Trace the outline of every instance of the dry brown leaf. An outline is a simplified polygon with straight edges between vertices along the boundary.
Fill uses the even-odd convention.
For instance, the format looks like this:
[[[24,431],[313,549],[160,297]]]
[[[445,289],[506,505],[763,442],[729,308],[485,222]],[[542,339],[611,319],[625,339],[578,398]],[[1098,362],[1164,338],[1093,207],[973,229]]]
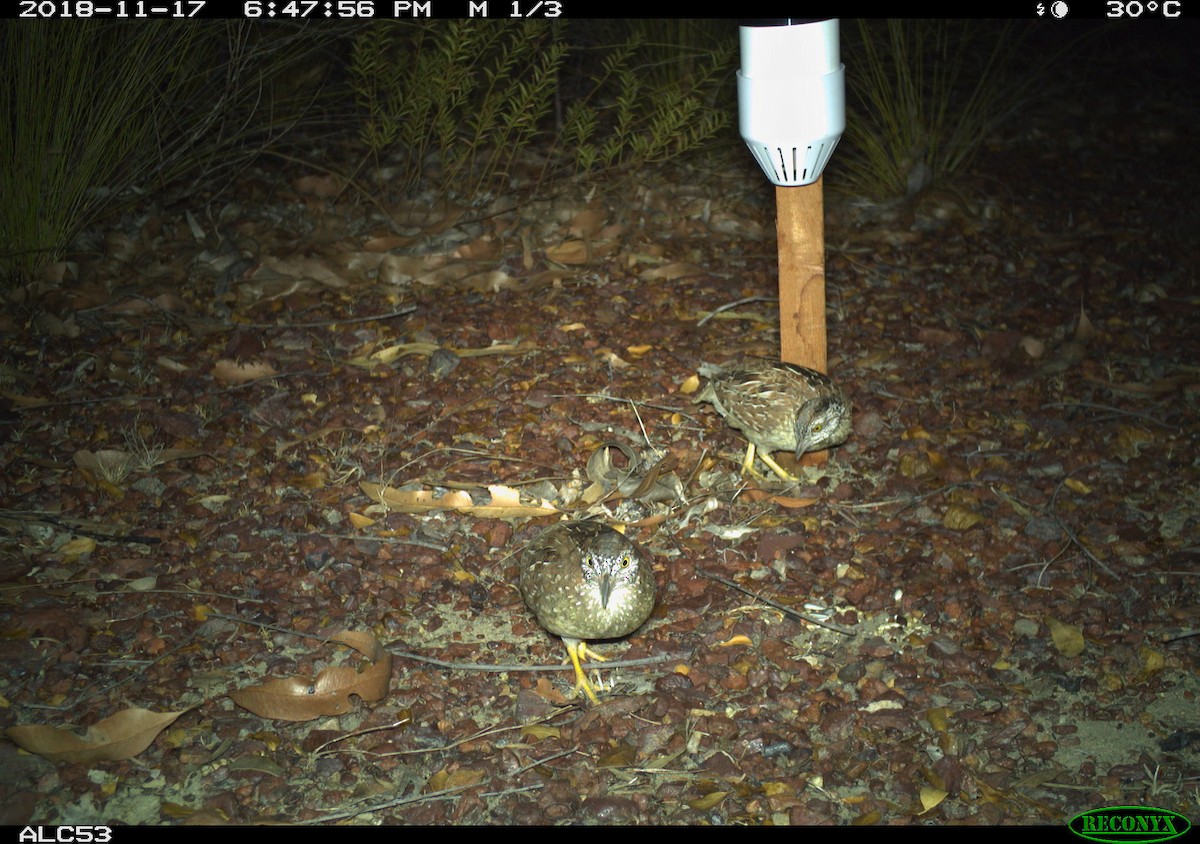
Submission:
[[[394,511],[404,513],[422,513],[451,509],[470,515],[501,518],[552,515],[560,511],[546,500],[533,505],[521,503],[519,492],[514,488],[498,485],[488,486],[490,501],[486,504],[476,504],[468,492],[461,490],[447,492],[440,495],[430,490],[399,490],[373,483],[361,482],[360,487],[367,496]]]
[[[486,773],[478,769],[466,768],[459,768],[449,774],[442,787],[445,788],[462,788],[469,787],[480,784],[486,780]]]
[[[690,808],[697,811],[708,811],[714,808],[722,802],[729,793],[726,791],[714,791],[702,797],[686,802],[686,805]]]
[[[950,505],[943,516],[943,526],[952,530],[965,531],[985,520],[984,516],[966,507],[959,505]]]
[[[351,695],[356,695],[366,702],[381,700],[387,693],[390,681],[392,657],[372,634],[360,631],[346,631],[331,637],[329,641],[344,644],[366,656],[368,661],[360,667],[330,666],[321,671],[315,679],[299,677],[272,680],[260,685],[232,691],[229,695],[237,704],[261,717],[292,721],[303,721],[322,716],[344,715],[352,710]]]
[[[1080,628],[1072,625],[1066,624],[1047,616],[1044,620],[1051,633],[1053,642],[1057,650],[1065,656],[1072,657],[1077,656],[1085,650],[1085,641]]]
[[[1025,336],[1019,341],[1018,348],[1027,356],[1032,359],[1039,359],[1045,354],[1045,343],[1038,339],[1029,336]]]
[[[57,548],[55,553],[62,559],[68,562],[72,562],[82,555],[94,552],[96,548],[96,540],[90,537],[76,537]]]
[[[435,773],[427,780],[426,787],[426,792],[437,792],[443,790],[449,777],[449,772],[443,769]]]
[[[1090,487],[1083,482],[1073,478],[1068,477],[1063,482],[1065,486],[1074,491],[1081,494],[1088,494],[1092,491]]]
[[[1119,425],[1118,433],[1113,444],[1113,451],[1120,460],[1126,462],[1139,456],[1141,448],[1154,440],[1153,434],[1147,430],[1128,425]]]
[[[255,281],[279,278],[298,281],[311,281],[332,289],[340,289],[346,287],[349,283],[342,273],[341,268],[336,269],[322,257],[298,255],[288,258],[281,258],[264,254],[260,259],[261,267],[253,277]]]
[[[935,707],[925,711],[926,718],[934,729],[939,732],[947,732],[949,725],[949,720],[950,710],[945,707]]]
[[[1163,670],[1166,666],[1166,662],[1162,653],[1144,645],[1139,648],[1138,656],[1141,663],[1141,667],[1138,673],[1138,679],[1144,680],[1156,673]]]
[[[390,253],[390,250],[397,249],[409,246],[413,242],[414,238],[405,236],[389,235],[370,238],[363,245],[365,251],[372,253]],[[356,259],[361,260],[362,256],[360,254],[355,256]]]
[[[599,756],[593,764],[597,767],[605,768],[620,767],[630,767],[636,762],[637,752],[636,747],[623,743],[618,745],[607,753]]]
[[[1011,783],[1010,788],[1015,792],[1038,788],[1063,776],[1064,769],[1057,767],[1053,767],[1044,769],[1033,771],[1018,778]]]
[[[703,275],[706,271],[702,268],[685,262],[674,262],[645,270],[638,275],[640,279],[650,281],[655,280],[668,281],[691,276]]]
[[[39,725],[27,725],[11,727],[6,731],[9,738],[16,744],[27,751],[53,761],[88,764],[100,761],[117,761],[132,758],[146,749],[162,731],[187,710],[159,713],[140,708],[128,708],[89,727],[82,738],[70,729]]]
[[[779,495],[768,491],[755,488],[745,488],[742,496],[753,502],[766,501],[788,509],[795,509],[807,507],[816,503],[821,499],[815,498],[803,498]]]
[[[1042,375],[1055,374],[1063,372],[1086,358],[1088,344],[1094,339],[1097,333],[1081,304],[1078,320],[1072,339],[1065,342],[1056,350],[1055,356],[1045,362],[1038,370]]]
[[[269,277],[258,279],[250,279],[240,282],[235,289],[236,300],[239,307],[245,309],[260,303],[277,299],[293,294],[317,289],[316,283],[310,280],[288,277]]]
[[[478,261],[495,261],[503,256],[502,242],[490,236],[484,236],[459,246],[454,253],[456,257],[467,260]]]
[[[211,371],[211,375],[218,381],[231,384],[240,384],[260,379],[274,377],[279,373],[269,364],[262,362],[254,362],[242,363],[229,359],[222,359],[217,362]]]
[[[533,724],[522,727],[521,736],[536,739],[540,739],[547,738],[556,739],[561,736],[561,728],[555,726],[540,724]]]
[[[445,348],[462,358],[514,354],[523,354],[537,349],[537,345],[530,341],[511,344],[500,344],[484,347],[463,349],[443,347],[435,343],[425,342],[414,342],[394,345],[379,349],[367,356],[357,356],[347,361],[352,365],[368,368],[389,364],[406,355],[431,355],[440,348]]]
[[[921,814],[928,812],[941,803],[948,796],[948,792],[943,790],[926,786],[921,788],[920,793],[920,801],[922,808]]]
[[[292,187],[297,193],[309,195],[325,199],[338,196],[344,188],[344,180],[331,174],[301,176],[293,180]]]
[[[30,397],[5,391],[0,391],[0,395],[18,407],[28,408],[45,406],[50,403],[48,399],[34,397]]]
[[[593,257],[592,250],[587,242],[580,240],[572,240],[564,243],[546,248],[545,252],[547,259],[557,263],[570,265],[587,263]]]
[[[594,208],[587,208],[572,216],[567,230],[574,236],[582,239],[592,238],[603,226],[607,215],[602,210]]]
[[[615,370],[621,371],[630,368],[632,364],[622,358],[610,349],[606,348],[596,350],[595,355],[603,362]]]
[[[44,312],[35,317],[34,322],[40,333],[52,336],[78,337],[81,331],[73,315],[64,320],[60,319],[52,314]]]

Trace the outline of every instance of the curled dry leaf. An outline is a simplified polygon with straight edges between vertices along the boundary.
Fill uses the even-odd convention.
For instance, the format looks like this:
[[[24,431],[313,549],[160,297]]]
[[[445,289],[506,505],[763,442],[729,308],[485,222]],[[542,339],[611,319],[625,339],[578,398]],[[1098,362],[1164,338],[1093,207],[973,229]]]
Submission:
[[[486,775],[483,771],[469,768],[457,768],[453,770],[443,769],[434,774],[426,783],[426,792],[436,792],[448,789],[459,789],[474,786],[485,781]]]
[[[682,483],[673,472],[678,462],[670,453],[652,463],[653,451],[643,455],[627,444],[617,441],[608,441],[598,446],[589,459],[586,470],[590,485],[581,495],[580,502],[589,506],[601,500],[613,500],[627,498],[649,502],[661,501],[672,502],[683,498]],[[617,466],[614,461],[614,451],[624,455],[624,466]]]
[[[545,499],[533,504],[521,503],[519,491],[514,488],[500,485],[489,485],[487,489],[491,500],[485,504],[476,504],[469,492],[462,490],[450,491],[440,494],[430,490],[398,490],[377,483],[363,482],[359,486],[367,496],[394,511],[404,513],[423,513],[451,509],[469,515],[499,518],[552,515],[560,511]]]
[[[138,755],[152,743],[158,734],[187,710],[158,713],[140,708],[128,708],[87,728],[82,738],[73,730],[45,725],[25,725],[8,728],[7,735],[14,743],[27,751],[53,761],[88,764],[100,761],[116,761],[128,759]]]
[[[315,679],[299,677],[272,680],[260,685],[233,691],[229,695],[238,705],[261,717],[292,721],[303,721],[318,717],[344,715],[352,709],[350,695],[356,695],[369,703],[380,700],[387,694],[390,680],[392,657],[372,634],[359,631],[345,631],[329,639],[353,648],[367,657],[368,661],[361,669],[349,666],[330,666],[321,671]]]
[[[729,792],[725,791],[713,791],[704,796],[687,802],[688,807],[696,811],[708,811],[716,807],[728,796]]]
[[[587,208],[575,214],[570,220],[568,229],[571,234],[579,238],[590,238],[600,231],[606,220],[605,212],[597,208]]]
[[[273,377],[278,374],[276,370],[268,364],[263,362],[240,363],[229,359],[222,359],[215,364],[211,372],[215,380],[226,383],[236,384],[245,383],[259,379]]]
[[[950,505],[943,516],[943,525],[952,530],[964,531],[969,529],[984,520],[984,516],[966,507],[959,505]]]
[[[1070,657],[1078,656],[1085,650],[1085,641],[1080,628],[1076,626],[1067,624],[1050,617],[1046,617],[1045,622],[1049,630],[1056,649],[1065,656]]]
[[[922,811],[918,814],[923,814],[930,811],[938,806],[948,795],[948,791],[927,786],[923,786],[920,791],[920,800]]]
[[[560,264],[583,264],[589,262],[593,257],[592,251],[588,243],[580,240],[572,240],[558,245],[548,247],[545,251],[547,259]]]
[[[645,281],[651,281],[656,280],[669,281],[685,277],[702,275],[706,272],[696,265],[684,262],[673,262],[642,271],[638,276]]]
[[[742,494],[748,500],[756,502],[762,501],[769,502],[788,509],[796,509],[811,506],[821,499],[809,497],[798,497],[781,495],[753,487],[747,487]]]
[[[1040,374],[1046,375],[1057,374],[1065,371],[1086,358],[1088,344],[1098,334],[1081,306],[1073,338],[1065,342],[1058,349],[1054,357],[1046,361],[1038,370]]]
[[[371,368],[383,364],[390,364],[399,358],[408,355],[431,355],[443,347],[435,343],[421,342],[412,342],[385,347],[367,355],[357,356],[346,362],[364,368]],[[524,354],[537,348],[536,344],[528,341],[514,344],[499,344],[487,347],[464,349],[453,348],[448,350],[463,358],[511,354],[515,355]]]

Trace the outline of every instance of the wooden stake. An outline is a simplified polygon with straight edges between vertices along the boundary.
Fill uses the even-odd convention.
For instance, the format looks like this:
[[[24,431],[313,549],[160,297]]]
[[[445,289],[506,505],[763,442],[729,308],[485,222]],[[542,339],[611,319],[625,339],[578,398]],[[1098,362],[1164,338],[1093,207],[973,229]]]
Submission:
[[[826,333],[823,193],[823,178],[812,184],[800,187],[776,187],[781,349],[781,360],[826,372],[827,362],[827,338]]]
[[[808,367],[824,373],[827,369],[827,344],[825,302],[825,255],[822,177],[812,184],[800,187],[780,187],[776,188],[781,356],[782,361]],[[805,466],[825,463],[827,451],[807,454],[801,461]]]

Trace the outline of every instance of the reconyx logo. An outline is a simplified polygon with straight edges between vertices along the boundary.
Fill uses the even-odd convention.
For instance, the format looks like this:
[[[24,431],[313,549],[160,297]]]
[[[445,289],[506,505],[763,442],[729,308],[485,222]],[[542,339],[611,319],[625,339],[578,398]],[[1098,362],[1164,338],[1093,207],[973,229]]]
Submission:
[[[1079,836],[1093,842],[1107,842],[1111,844],[1150,844],[1169,840],[1185,834],[1191,825],[1187,818],[1173,811],[1144,806],[1121,806],[1089,810],[1073,817],[1069,823],[1069,828]]]

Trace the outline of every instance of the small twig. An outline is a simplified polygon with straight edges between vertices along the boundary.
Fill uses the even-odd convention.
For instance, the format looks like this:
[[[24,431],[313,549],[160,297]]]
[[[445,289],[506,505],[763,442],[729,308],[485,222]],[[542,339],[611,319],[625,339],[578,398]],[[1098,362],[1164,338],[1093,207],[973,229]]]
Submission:
[[[701,327],[708,321],[720,313],[738,306],[744,304],[761,301],[777,301],[779,297],[755,296],[740,299],[720,306],[707,314],[697,322],[697,327]]]
[[[590,393],[578,393],[574,394],[553,394],[552,398],[580,398],[602,400],[620,403],[625,403],[640,407],[653,409],[671,413],[677,413],[690,420],[695,421],[696,417],[683,411],[679,408],[668,405],[656,404],[613,395]]]
[[[449,751],[460,746],[489,736],[521,730],[548,722],[562,714],[577,709],[573,706],[561,707],[546,715],[524,723],[500,727],[492,727],[479,730],[468,736],[442,746],[389,752],[385,753],[373,754],[373,758],[381,759],[390,757],[419,755]],[[559,755],[565,755],[578,751],[577,747]],[[558,758],[557,755],[551,758]]]
[[[815,625],[846,635],[852,636],[856,635],[856,630],[818,619],[812,616],[797,611],[766,598],[746,588],[735,582],[714,574],[705,571],[697,568],[697,573],[706,578],[716,581],[747,595],[790,616],[803,620]]]
[[[160,538],[146,536],[138,534],[116,534],[90,530],[70,524],[64,521],[48,515],[39,515],[26,520],[53,525],[69,531],[74,534],[108,542],[153,545],[163,542]],[[8,518],[6,514],[0,514],[0,518]]]
[[[1160,641],[1164,643],[1170,643],[1184,639],[1200,635],[1200,630],[1189,630],[1177,635],[1171,636],[1168,638],[1164,638]]]
[[[243,624],[299,637],[324,643],[329,643],[329,637],[312,634],[264,622],[212,612],[207,612],[206,618],[218,618],[239,624]]]
[[[1069,478],[1075,473],[1096,467],[1102,464],[1098,461],[1077,468],[1065,474],[1057,486],[1046,509],[1049,516],[1053,518],[1067,535],[1071,542],[1075,545],[1099,568],[1114,579],[1121,579],[1115,572],[1101,561],[1083,544],[1074,531],[1056,511],[1056,505],[1057,497]]]
[[[125,596],[145,594],[172,594],[190,596],[220,597],[245,603],[262,604],[268,601],[261,599],[255,599],[231,594],[183,589],[147,589],[145,590],[133,590],[113,591],[106,593],[98,593],[98,595],[107,594],[115,594]]]
[[[239,329],[249,328],[262,329],[296,329],[323,328],[332,326],[354,324],[375,321],[381,321],[406,315],[413,312],[417,309],[417,305],[410,305],[388,313],[349,318],[342,318],[309,322],[273,323],[230,323],[227,327]]]
[[[544,665],[472,663],[451,662],[406,651],[394,650],[388,645],[384,645],[393,656],[449,669],[484,672],[525,672],[573,669],[571,664]],[[626,660],[612,660],[601,662],[586,662],[580,664],[595,668],[617,668],[636,667],[673,661],[686,661],[691,655],[662,654],[655,656]],[[207,617],[222,619],[326,643],[331,641],[329,637],[311,634],[263,622],[210,612]]]
[[[40,704],[29,704],[29,708],[46,709],[57,711],[63,711],[76,707],[96,694],[106,694],[130,682],[144,673],[150,667],[166,660],[189,646],[199,636],[199,630],[190,635],[179,645],[158,655],[155,659],[142,661],[136,671],[134,671],[127,677],[89,694],[81,694],[72,704],[55,706]],[[98,680],[85,687],[84,692],[101,682]]]
[[[516,794],[520,794],[529,792],[539,790],[545,787],[544,783],[535,783],[525,786],[515,787],[497,791],[481,792],[479,796],[482,798],[497,797],[503,797]]]
[[[296,822],[303,825],[315,825],[354,817],[401,806],[448,798],[450,796],[467,789],[475,787],[479,784],[467,784],[444,789],[426,794],[397,798],[380,803],[355,809],[350,809]]]
[[[903,505],[894,515],[898,515],[916,503],[928,498],[938,496],[961,487],[983,486],[983,482],[965,481],[945,485],[931,491],[917,495],[890,498],[878,501],[859,503],[845,503],[829,502],[828,506],[832,509],[862,510],[871,509],[899,504]]]
[[[320,745],[311,752],[313,756],[321,755],[328,746],[359,736],[396,728],[411,723],[411,717],[406,717],[390,724],[365,728],[342,735],[328,741]]]
[[[396,657],[408,659],[446,669],[496,673],[503,672],[541,672],[559,670],[573,670],[571,663],[561,663],[553,665],[505,664],[451,662],[406,651],[393,650],[389,647],[389,651]],[[602,662],[585,662],[580,664],[594,668],[616,668],[637,667],[674,661],[686,661],[692,655],[660,654],[656,656],[626,660],[610,660]]]
[[[289,538],[301,538],[317,536],[328,539],[341,539],[353,541],[370,541],[394,545],[398,544],[423,547],[443,552],[450,551],[448,546],[424,539],[409,537],[385,537],[369,534],[349,534],[318,532],[296,532],[286,531],[281,534]]]
[[[1086,402],[1055,402],[1043,404],[1041,408],[1068,408],[1075,407],[1106,411],[1117,416],[1126,416],[1139,418],[1169,430],[1178,430],[1178,426],[1171,425],[1146,414],[1126,410],[1108,405]]]
[[[567,750],[561,751],[545,758],[531,762],[523,766],[512,772],[509,776],[514,776],[561,758],[577,753],[580,747],[576,746]]]

